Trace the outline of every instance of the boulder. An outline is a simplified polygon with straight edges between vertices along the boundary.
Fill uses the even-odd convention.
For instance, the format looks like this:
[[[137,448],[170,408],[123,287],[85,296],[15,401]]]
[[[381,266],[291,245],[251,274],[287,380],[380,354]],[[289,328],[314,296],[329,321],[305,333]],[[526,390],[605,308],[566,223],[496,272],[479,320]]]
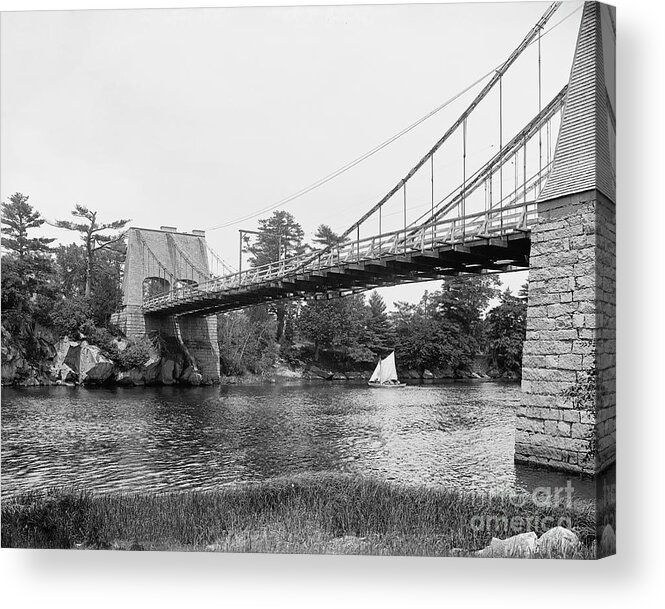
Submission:
[[[127,371],[119,371],[116,375],[116,381],[118,384],[125,385],[138,386],[145,385],[145,380],[141,368],[133,368]]]
[[[331,379],[336,381],[341,380],[345,381],[348,380],[345,374],[340,372],[336,372],[332,375]]]
[[[417,371],[413,369],[409,369],[406,374],[406,378],[415,379],[420,379],[421,377],[418,371]]]
[[[317,377],[322,378],[328,380],[332,379],[333,373],[329,371],[324,370],[316,366],[312,366],[309,372]]]
[[[1,378],[3,384],[12,384],[20,374],[20,371],[27,367],[27,363],[23,357],[17,354],[12,354],[7,357],[3,354],[1,369]]]
[[[538,551],[546,556],[554,555],[557,556],[569,556],[580,547],[580,542],[578,536],[571,530],[561,526],[557,526],[543,533],[538,540]]]
[[[196,386],[201,384],[203,380],[203,376],[197,370],[191,366],[188,366],[179,377],[180,382]]]
[[[75,346],[80,343],[70,341],[66,336],[58,341],[55,345],[55,354],[53,360],[53,366],[57,368],[64,363],[71,344],[72,345]]]
[[[69,375],[69,383],[78,380],[74,377],[76,376],[71,367],[64,363],[66,359],[71,344],[77,347],[79,343],[73,343],[66,337],[62,337],[54,346],[55,354],[52,360],[49,372],[52,379],[64,381]]]
[[[109,379],[112,375],[114,371],[114,366],[113,362],[102,354],[100,348],[90,344],[84,340],[79,343],[74,343],[70,342],[66,357],[63,363],[73,370],[78,376],[79,382],[84,383],[100,383]]]
[[[422,378],[425,379],[433,379],[434,377],[434,375],[430,370],[426,369],[423,372]]]
[[[74,383],[78,381],[78,376],[69,366],[65,364],[61,364],[58,371],[56,378],[66,383]]]
[[[160,370],[158,375],[158,379],[162,384],[166,385],[170,385],[174,383],[174,376],[175,362],[170,359],[163,359]]]
[[[151,384],[157,382],[160,374],[160,366],[161,358],[157,355],[152,357],[145,363],[141,366],[141,370],[143,378],[146,384]]]
[[[537,543],[538,539],[536,533],[530,532],[516,535],[503,540],[496,538],[492,538],[490,545],[476,552],[475,555],[479,557],[529,558],[538,550]]]

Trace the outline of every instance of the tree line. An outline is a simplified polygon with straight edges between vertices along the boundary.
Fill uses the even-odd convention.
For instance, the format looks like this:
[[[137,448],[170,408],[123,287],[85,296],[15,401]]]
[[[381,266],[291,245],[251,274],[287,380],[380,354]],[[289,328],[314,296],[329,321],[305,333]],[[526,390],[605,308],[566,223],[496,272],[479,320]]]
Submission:
[[[43,226],[45,219],[29,202],[29,197],[17,192],[2,203],[2,293],[3,329],[16,332],[37,322],[71,336],[81,332],[91,333],[94,328],[106,328],[110,323],[111,314],[119,308],[121,299],[122,266],[125,254],[125,243],[118,231],[126,226],[129,220],[100,221],[96,212],[78,203],[71,212],[75,220],[57,220],[55,225],[78,233],[82,244],[53,246],[54,238],[32,237],[32,231]]]
[[[280,356],[288,361],[308,360],[351,370],[373,366],[380,357],[395,349],[398,366],[422,373],[426,370],[448,369],[457,372],[470,371],[478,354],[487,354],[496,373],[520,375],[522,349],[526,325],[526,285],[516,297],[508,290],[501,292],[497,275],[452,276],[443,280],[439,289],[425,293],[419,304],[396,302],[391,312],[377,291],[335,299],[300,302],[282,301],[274,304],[262,305],[220,316],[219,331],[223,367],[227,373],[262,372]],[[258,221],[260,234],[251,242],[248,236],[244,246],[251,265],[262,265],[315,248],[339,244],[343,241],[329,226],[321,224],[316,231],[311,245],[305,243],[303,228],[288,211],[276,211],[269,217]],[[490,309],[490,303],[497,300],[498,304]]]
[[[226,374],[267,373],[279,359],[293,364],[308,361],[350,370],[374,366],[378,357],[395,350],[398,366],[419,371],[445,369],[461,372],[470,370],[477,355],[487,354],[497,372],[519,374],[525,329],[526,289],[516,296],[499,290],[499,281],[495,274],[445,278],[438,289],[426,292],[419,303],[396,302],[391,312],[378,291],[335,299],[301,302],[281,301],[218,315],[218,332],[222,368]],[[102,346],[120,332],[111,323],[111,314],[120,308],[122,277],[126,246],[122,231],[130,220],[100,221],[97,212],[77,203],[72,211],[73,220],[57,220],[55,225],[79,233],[80,244],[53,246],[54,239],[31,236],[46,221],[22,193],[14,193],[2,206],[2,331],[18,334],[37,323],[73,337],[84,336]],[[279,210],[258,221],[258,234],[242,243],[250,265],[258,266],[320,247],[338,244],[342,239],[327,225],[319,225],[311,244],[306,244],[302,227],[289,212]],[[498,299],[498,304],[490,309],[490,303]]]

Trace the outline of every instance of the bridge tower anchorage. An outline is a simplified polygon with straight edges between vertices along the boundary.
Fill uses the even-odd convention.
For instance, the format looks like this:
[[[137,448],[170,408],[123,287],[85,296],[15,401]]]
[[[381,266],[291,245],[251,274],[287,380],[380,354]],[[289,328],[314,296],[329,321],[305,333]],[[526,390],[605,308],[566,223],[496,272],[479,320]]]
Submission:
[[[144,298],[189,290],[210,280],[211,276],[204,232],[195,230],[190,233],[177,232],[175,228],[163,226],[160,230],[131,227],[128,232],[127,253],[124,268],[122,309],[112,318],[128,338],[157,337],[180,348],[189,362],[203,377],[203,383],[217,383],[220,379],[220,366],[216,316],[196,314],[184,315],[174,315],[163,313],[146,313],[143,308]]]
[[[616,174],[615,159],[615,8],[595,2],[585,2],[552,170],[537,203],[538,223],[532,227],[526,341],[524,345],[522,386],[524,401],[518,412],[514,461],[591,474],[599,473],[615,461],[615,362],[616,358],[615,233]]]

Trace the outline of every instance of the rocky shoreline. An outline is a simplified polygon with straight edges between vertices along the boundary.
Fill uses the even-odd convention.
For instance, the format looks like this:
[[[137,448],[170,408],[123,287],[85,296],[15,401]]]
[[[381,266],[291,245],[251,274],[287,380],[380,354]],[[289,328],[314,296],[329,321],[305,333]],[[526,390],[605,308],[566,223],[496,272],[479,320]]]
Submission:
[[[16,339],[3,330],[2,341],[2,385],[27,387],[42,386],[66,386],[111,384],[129,386],[186,384],[195,386],[213,384],[213,380],[205,377],[187,360],[185,354],[172,350],[163,354],[153,347],[148,352],[143,363],[135,366],[123,366],[106,355],[102,348],[85,339],[72,340],[68,337],[59,337],[47,328],[38,326],[30,333]],[[132,344],[123,338],[115,338],[114,349],[120,354]]]
[[[38,325],[29,332],[15,338],[3,329],[2,338],[2,385],[26,387],[49,386],[108,385],[130,386],[171,385],[199,386],[220,383],[226,385],[286,382],[294,380],[365,381],[371,377],[371,369],[351,370],[335,370],[315,362],[300,361],[290,364],[279,361],[263,374],[222,375],[220,380],[204,376],[182,350],[173,345],[159,349],[152,345],[147,348],[143,362],[137,365],[123,365],[110,357],[103,349],[84,338],[77,340],[57,336],[49,329]],[[400,371],[402,380],[425,380],[488,379],[518,380],[514,374],[501,374],[488,368],[487,358],[479,357],[471,371],[454,371],[450,369],[440,369],[419,371],[412,369]],[[119,337],[113,339],[111,346],[115,354],[122,354],[133,344],[126,339]]]

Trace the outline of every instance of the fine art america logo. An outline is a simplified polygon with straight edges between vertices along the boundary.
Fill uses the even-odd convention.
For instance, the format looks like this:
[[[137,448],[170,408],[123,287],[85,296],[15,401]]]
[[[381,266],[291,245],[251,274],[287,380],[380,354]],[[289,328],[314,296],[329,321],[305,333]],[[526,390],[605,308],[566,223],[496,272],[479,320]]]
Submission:
[[[537,487],[530,493],[516,493],[508,495],[508,502],[516,513],[511,514],[509,509],[505,510],[500,514],[475,514],[470,521],[471,528],[476,532],[483,532],[517,534],[528,531],[544,532],[556,526],[573,529],[571,516],[562,515],[558,516],[548,514],[528,513],[530,507],[540,510],[546,510],[550,508],[564,508],[569,509],[573,507],[573,501],[574,487],[569,479],[565,487]]]

